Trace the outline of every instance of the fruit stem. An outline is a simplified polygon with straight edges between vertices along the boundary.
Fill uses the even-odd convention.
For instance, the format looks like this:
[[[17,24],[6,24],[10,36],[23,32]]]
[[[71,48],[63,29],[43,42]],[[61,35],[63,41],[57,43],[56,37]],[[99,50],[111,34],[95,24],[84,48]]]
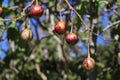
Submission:
[[[90,32],[89,30],[88,39],[88,58],[90,58]]]
[[[38,5],[38,0],[36,0],[36,5]]]
[[[73,20],[72,15],[73,11],[71,9],[70,13],[71,25],[71,31],[70,32],[74,31],[73,30]]]
[[[60,21],[62,21],[62,11],[60,11]]]
[[[26,28],[30,29],[30,19],[28,18],[26,18]]]

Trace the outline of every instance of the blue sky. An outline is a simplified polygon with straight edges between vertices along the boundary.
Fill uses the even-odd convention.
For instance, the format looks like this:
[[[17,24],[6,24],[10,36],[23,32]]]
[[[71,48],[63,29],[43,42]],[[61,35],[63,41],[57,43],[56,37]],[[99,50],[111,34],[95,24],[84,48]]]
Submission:
[[[7,51],[8,51],[10,46],[7,39],[5,39],[5,40],[0,42],[0,49],[2,52],[0,54],[0,59],[5,59],[3,58],[7,55]],[[109,14],[103,11],[103,12],[105,15],[100,18],[103,20],[102,23],[103,26],[107,26],[110,22],[108,18],[110,16],[114,14],[115,13],[111,12]],[[98,37],[97,42],[99,45],[103,45],[107,43],[102,39]],[[9,0],[4,0],[3,5],[7,6],[9,6],[7,5],[11,6],[11,4],[9,5]],[[31,28],[33,32],[35,40],[37,38],[36,35],[35,31],[35,27],[31,27]],[[83,52],[87,53],[87,49],[86,46],[82,46],[82,48]],[[37,24],[37,20],[36,22],[35,19],[32,18],[31,21],[35,24]],[[38,26],[36,26],[38,33],[40,29],[40,25],[37,25]],[[7,35],[6,31],[3,35],[3,40]],[[39,36],[39,40],[40,39],[44,36],[46,36],[42,34],[42,35]],[[41,20],[44,20],[45,18],[46,17],[42,17]],[[82,44],[82,41],[79,41],[79,44]],[[20,26],[18,22],[17,25],[18,26]],[[33,26],[33,24],[30,24],[30,26]],[[27,0],[29,2],[32,0]],[[102,37],[104,34],[101,34]],[[27,5],[27,4],[26,3],[26,5]]]

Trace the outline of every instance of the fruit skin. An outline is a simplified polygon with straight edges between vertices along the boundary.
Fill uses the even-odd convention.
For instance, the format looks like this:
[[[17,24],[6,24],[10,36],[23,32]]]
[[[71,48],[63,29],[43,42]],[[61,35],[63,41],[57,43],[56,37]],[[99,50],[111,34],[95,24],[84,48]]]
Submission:
[[[41,17],[44,11],[42,7],[43,6],[37,5],[36,5],[32,7],[30,11],[31,15],[36,18],[37,18]]]
[[[66,42],[69,44],[73,44],[77,43],[78,39],[78,37],[75,33],[71,32],[70,33],[66,35]]]
[[[66,31],[67,27],[67,23],[65,21],[61,20],[57,22],[54,27],[55,32],[59,34],[64,34]]]
[[[3,9],[4,8],[0,7],[0,16],[3,12]]]
[[[29,29],[24,29],[21,33],[21,37],[24,41],[28,41],[32,39],[33,38],[33,34],[31,30]]]
[[[83,62],[83,67],[86,71],[90,71],[94,68],[95,64],[95,62],[93,58],[85,58]]]

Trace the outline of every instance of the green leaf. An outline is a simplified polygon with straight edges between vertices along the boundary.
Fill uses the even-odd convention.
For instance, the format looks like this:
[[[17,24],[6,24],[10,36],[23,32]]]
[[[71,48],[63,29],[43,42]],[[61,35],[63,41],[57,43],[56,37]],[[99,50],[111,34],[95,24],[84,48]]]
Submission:
[[[102,9],[106,4],[105,1],[99,1],[98,4],[99,4],[98,13],[100,13]]]
[[[3,22],[0,22],[0,41],[2,39],[2,35],[5,30],[5,26]]]

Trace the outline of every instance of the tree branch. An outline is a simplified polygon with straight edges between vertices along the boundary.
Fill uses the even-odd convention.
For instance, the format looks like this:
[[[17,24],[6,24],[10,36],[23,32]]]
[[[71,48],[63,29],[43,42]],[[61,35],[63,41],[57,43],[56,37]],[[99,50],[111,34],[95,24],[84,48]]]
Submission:
[[[32,0],[24,9],[23,7],[23,13],[25,13],[25,12],[35,1],[36,0]]]
[[[16,18],[6,19],[1,18],[0,21],[4,22],[11,21],[16,21],[20,20],[24,17],[26,16],[25,12],[35,1],[36,0],[32,0],[25,8],[24,7],[22,13],[21,11],[21,16]]]
[[[113,27],[115,25],[120,24],[120,20],[117,21],[113,23],[112,23],[103,29],[103,32],[110,28],[111,27]]]
[[[82,27],[84,27],[86,31],[90,31],[91,32],[92,31],[86,24],[79,13],[72,7],[68,1],[69,0],[65,0],[65,1],[71,10],[73,10],[79,18],[84,26]],[[106,40],[98,34],[93,32],[91,33],[93,34],[104,40]]]
[[[73,10],[77,15],[81,21],[84,26],[84,27],[86,30],[90,30],[84,21],[79,13],[72,7],[68,1],[69,0],[65,0],[65,1],[71,10]]]
[[[114,9],[113,12],[120,17],[120,16],[119,12]]]

